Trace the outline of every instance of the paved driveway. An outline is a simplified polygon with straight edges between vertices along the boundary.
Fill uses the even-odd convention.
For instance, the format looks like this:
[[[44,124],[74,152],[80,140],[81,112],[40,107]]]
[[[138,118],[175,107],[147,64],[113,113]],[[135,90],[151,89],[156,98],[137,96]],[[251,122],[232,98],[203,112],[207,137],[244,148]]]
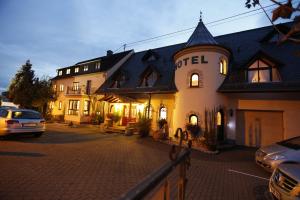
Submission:
[[[60,124],[49,124],[47,132],[40,138],[24,137],[14,137],[0,141],[0,199],[6,200],[23,199],[108,199],[116,199],[144,177],[168,161],[169,146],[161,143],[155,142],[150,139],[140,139],[136,137],[127,137],[116,134],[102,134],[95,128],[70,128]],[[216,155],[209,155],[197,152],[192,152],[192,165],[188,173],[187,199],[268,199],[267,182],[269,175],[254,164],[253,159],[254,149],[242,148],[220,153],[222,154]]]

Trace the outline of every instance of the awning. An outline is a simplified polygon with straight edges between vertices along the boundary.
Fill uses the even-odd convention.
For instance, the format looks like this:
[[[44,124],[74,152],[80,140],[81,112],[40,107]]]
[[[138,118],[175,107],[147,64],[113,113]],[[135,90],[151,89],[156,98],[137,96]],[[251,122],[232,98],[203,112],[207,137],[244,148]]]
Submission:
[[[106,101],[110,103],[128,103],[132,102],[141,103],[139,102],[135,99],[134,98],[122,95],[110,94],[105,94],[105,96],[98,100],[101,101]]]

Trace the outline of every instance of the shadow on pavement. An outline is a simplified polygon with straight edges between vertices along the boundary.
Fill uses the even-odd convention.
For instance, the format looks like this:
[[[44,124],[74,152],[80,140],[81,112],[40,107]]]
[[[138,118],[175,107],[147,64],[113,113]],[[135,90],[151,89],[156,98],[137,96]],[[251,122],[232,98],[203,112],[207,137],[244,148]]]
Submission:
[[[10,156],[25,157],[41,157],[46,156],[45,154],[30,152],[12,152],[4,151],[0,151],[0,156]]]
[[[75,129],[74,132],[63,132],[56,131],[46,132],[41,136],[37,138],[29,134],[22,134],[10,135],[3,138],[4,140],[9,141],[14,141],[26,143],[47,144],[58,144],[75,143],[79,143],[93,141],[110,138],[118,136],[119,135],[114,134],[92,133],[75,133]]]

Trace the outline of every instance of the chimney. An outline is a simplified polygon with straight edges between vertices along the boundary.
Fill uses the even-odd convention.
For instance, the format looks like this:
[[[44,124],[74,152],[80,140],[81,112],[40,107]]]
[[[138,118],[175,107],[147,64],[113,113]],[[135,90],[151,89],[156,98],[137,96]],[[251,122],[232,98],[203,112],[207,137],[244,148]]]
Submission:
[[[107,56],[113,55],[113,51],[111,50],[107,50]]]

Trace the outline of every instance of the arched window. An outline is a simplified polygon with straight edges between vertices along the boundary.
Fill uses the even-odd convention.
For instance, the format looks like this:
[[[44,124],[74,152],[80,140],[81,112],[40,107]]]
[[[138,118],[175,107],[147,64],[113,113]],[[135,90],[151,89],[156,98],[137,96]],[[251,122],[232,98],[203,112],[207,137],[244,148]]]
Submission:
[[[220,111],[217,113],[217,124],[218,126],[222,125],[222,115]]]
[[[193,114],[189,116],[189,123],[193,125],[198,125],[198,116],[194,114]]]
[[[221,58],[219,65],[220,63],[220,73],[224,75],[226,75],[228,71],[228,66],[227,61],[223,58],[222,60]]]
[[[199,74],[198,73],[194,73],[191,75],[190,82],[190,87],[199,87]]]
[[[167,108],[165,106],[161,106],[163,107],[160,107],[159,114],[159,119],[166,119],[167,117]]]

